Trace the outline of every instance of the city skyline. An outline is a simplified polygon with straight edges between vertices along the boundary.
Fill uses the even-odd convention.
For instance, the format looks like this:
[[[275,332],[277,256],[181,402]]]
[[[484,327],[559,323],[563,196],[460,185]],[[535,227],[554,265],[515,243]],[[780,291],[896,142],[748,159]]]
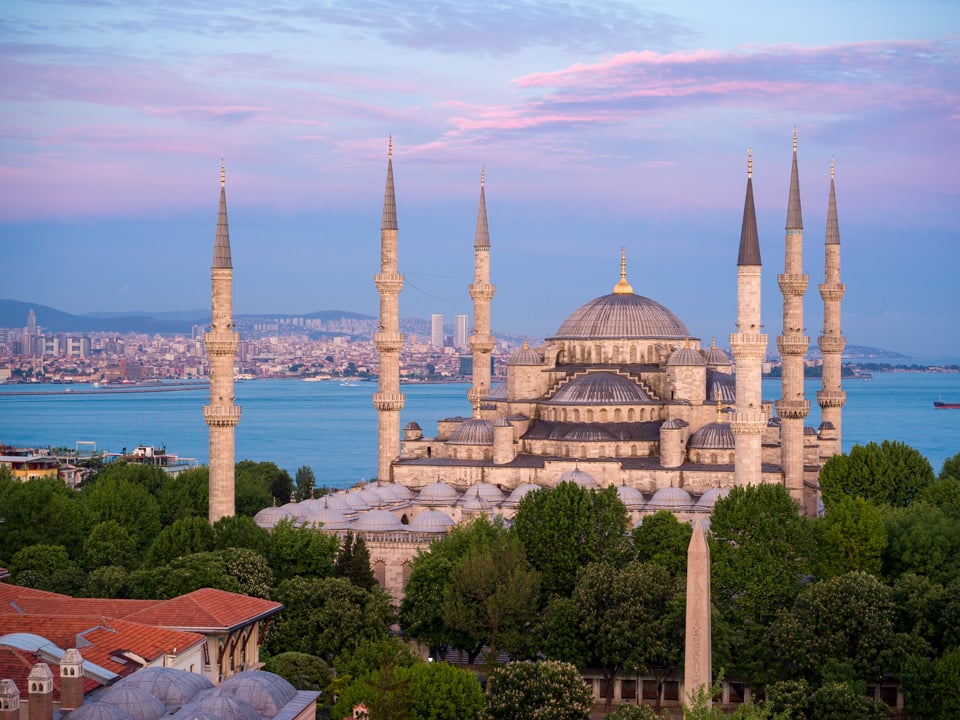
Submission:
[[[627,249],[628,276],[636,291],[669,306],[698,337],[724,345],[736,318],[735,268],[747,147],[752,147],[763,273],[763,322],[772,337],[781,327],[776,274],[783,271],[783,244],[792,132],[798,127],[800,184],[804,215],[804,269],[811,277],[804,311],[808,336],[820,334],[822,307],[814,286],[823,280],[823,243],[831,156],[835,161],[844,282],[843,330],[849,342],[923,356],[959,356],[960,297],[952,268],[958,267],[958,64],[960,7],[932,0],[909,6],[894,2],[812,3],[784,18],[780,7],[749,4],[684,3],[676,12],[656,3],[604,2],[595,5],[528,2],[498,9],[475,3],[381,4],[237,5],[227,11],[159,4],[10,3],[0,35],[7,76],[0,145],[0,229],[6,264],[32,271],[11,273],[4,295],[73,312],[182,310],[205,306],[220,157],[226,158],[236,313],[300,314],[332,308],[375,315],[377,248],[387,136],[393,133],[403,317],[460,314],[467,307],[480,170],[485,165],[490,236],[493,327],[548,338],[579,303],[613,289],[621,245]]]

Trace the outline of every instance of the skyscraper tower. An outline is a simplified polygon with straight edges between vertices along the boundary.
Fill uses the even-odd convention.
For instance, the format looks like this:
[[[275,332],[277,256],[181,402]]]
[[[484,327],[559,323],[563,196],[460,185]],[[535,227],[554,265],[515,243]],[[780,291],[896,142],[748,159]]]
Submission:
[[[737,265],[738,291],[738,307],[737,332],[730,335],[730,344],[736,364],[736,410],[731,426],[735,441],[735,482],[737,486],[756,485],[762,481],[761,466],[761,437],[768,420],[762,408],[762,362],[766,352],[768,337],[761,332],[761,259],[752,184],[752,153],[748,150],[747,184]]]
[[[840,241],[835,190],[835,173],[833,161],[831,161],[829,198],[825,237],[825,264],[824,283],[819,285],[819,292],[824,304],[823,315],[823,333],[817,341],[823,357],[822,374],[822,389],[816,393],[821,410],[821,420],[823,428],[828,423],[832,424],[835,435],[835,447],[832,454],[838,454],[841,450],[842,409],[845,404],[845,395],[841,383],[841,361],[846,339],[841,333],[840,306],[845,293],[845,284],[840,282]]]
[[[804,452],[803,443],[804,421],[809,411],[809,404],[804,395],[804,359],[810,340],[804,333],[803,320],[803,302],[809,279],[802,269],[802,223],[797,158],[797,137],[794,129],[792,164],[786,223],[785,254],[785,271],[777,277],[783,297],[783,334],[776,339],[782,361],[782,383],[781,396],[776,405],[781,421],[781,451],[785,485],[791,495],[804,511],[803,490]]]
[[[461,349],[467,347],[467,316],[463,314],[457,314],[455,321],[455,329],[454,344],[456,348]]]
[[[36,316],[34,309],[30,308],[28,312],[27,324],[23,338],[23,355],[32,358],[39,354],[37,346],[38,334]]]
[[[474,262],[475,278],[469,289],[474,308],[474,332],[470,339],[470,344],[473,356],[472,363],[472,386],[468,394],[471,404],[477,406],[484,395],[490,392],[491,386],[490,358],[494,345],[494,340],[490,330],[490,304],[495,292],[495,286],[490,283],[490,273],[489,256],[490,246],[485,199],[485,174],[482,169],[479,206],[477,219],[474,249],[475,253]]]
[[[234,363],[240,336],[234,331],[232,319],[232,265],[225,192],[225,169],[221,163],[221,186],[217,224],[212,263],[212,315],[210,331],[203,336],[210,363],[210,404],[204,407],[203,414],[209,429],[210,454],[209,471],[209,500],[208,517],[211,524],[223,517],[235,515],[235,483],[234,470],[235,448],[235,429],[242,409],[234,403]]]
[[[388,151],[388,160],[381,227],[381,272],[374,277],[380,298],[380,328],[373,338],[379,357],[379,379],[378,392],[373,395],[373,402],[378,414],[378,478],[380,482],[391,482],[391,463],[400,455],[400,412],[404,405],[405,397],[400,391],[399,357],[404,338],[399,329],[399,297],[403,284],[403,277],[398,271],[398,231],[392,162],[392,136]]]
[[[431,319],[431,345],[434,347],[438,347],[442,348],[444,345],[444,330],[443,326],[444,316],[441,314],[432,314]]]

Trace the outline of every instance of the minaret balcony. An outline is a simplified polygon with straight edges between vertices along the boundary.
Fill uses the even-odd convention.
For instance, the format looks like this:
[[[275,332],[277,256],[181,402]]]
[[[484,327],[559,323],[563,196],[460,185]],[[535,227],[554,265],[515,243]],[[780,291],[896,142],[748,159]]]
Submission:
[[[235,356],[236,354],[239,342],[239,334],[235,332],[209,332],[204,335],[204,344],[208,354],[212,356]]]
[[[842,336],[820,336],[818,339],[818,346],[823,354],[841,354],[845,348],[846,342],[846,338]]]
[[[821,390],[816,392],[818,404],[822,408],[841,408],[845,405],[846,393],[841,390]]]
[[[733,417],[730,423],[731,430],[734,435],[761,435],[767,426],[768,422],[767,415],[762,412],[736,412]]]
[[[482,335],[476,334],[471,336],[469,341],[472,352],[482,352],[489,353],[493,350],[495,343],[494,337],[490,334]]]
[[[781,336],[777,338],[777,346],[779,351],[782,356],[805,356],[809,347],[809,337],[800,335],[798,336]]]
[[[377,411],[392,411],[399,412],[404,406],[406,396],[402,393],[390,393],[378,392],[373,395],[373,402],[374,406]]]
[[[821,298],[825,301],[834,301],[838,302],[842,300],[845,294],[845,284],[841,283],[823,283],[818,286]]]
[[[495,291],[495,285],[487,283],[474,283],[469,286],[469,292],[470,296],[473,301],[490,301],[494,297]]]
[[[237,405],[209,405],[203,407],[203,414],[206,422],[209,427],[232,427],[237,425],[241,414],[241,407]]]
[[[380,273],[375,276],[375,284],[380,294],[393,295],[399,295],[403,286],[403,275],[398,273]]]
[[[776,403],[777,414],[784,419],[802,420],[808,416],[810,403],[805,400],[796,400],[792,401],[779,399]]]
[[[735,359],[739,361],[745,359],[758,359],[762,360],[765,357],[768,344],[768,338],[767,334],[752,333],[732,333],[729,338],[732,353]]]
[[[398,353],[402,350],[404,338],[402,333],[398,331],[385,331],[374,334],[374,343],[376,350],[380,353]]]
[[[808,285],[809,278],[808,274],[778,274],[778,283],[781,291],[784,296],[804,296]]]

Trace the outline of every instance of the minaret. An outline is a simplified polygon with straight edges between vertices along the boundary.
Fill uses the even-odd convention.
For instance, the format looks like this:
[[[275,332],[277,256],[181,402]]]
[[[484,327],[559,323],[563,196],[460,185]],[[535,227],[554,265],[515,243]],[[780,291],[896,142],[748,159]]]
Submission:
[[[802,223],[798,173],[796,129],[794,130],[793,153],[786,223],[785,254],[785,271],[777,277],[783,297],[783,330],[777,341],[782,361],[782,380],[781,399],[777,401],[777,411],[781,419],[781,451],[785,485],[792,498],[803,508],[803,488],[804,454],[803,443],[804,421],[809,411],[809,404],[804,395],[804,360],[810,340],[804,335],[803,316],[803,301],[809,278],[802,270]]]
[[[469,338],[473,356],[472,369],[472,386],[469,392],[469,399],[472,405],[477,406],[483,397],[491,391],[490,357],[495,344],[490,329],[490,304],[495,292],[495,286],[490,283],[490,244],[485,201],[484,174],[482,169],[481,178],[480,197],[475,236],[474,283],[470,285],[469,291],[474,307],[474,334]]]
[[[212,318],[210,331],[203,336],[210,363],[210,404],[204,407],[203,414],[209,429],[210,454],[209,469],[209,501],[208,516],[211,525],[221,518],[235,515],[235,485],[234,470],[235,448],[235,429],[242,409],[234,401],[234,364],[240,336],[234,331],[232,317],[232,280],[233,276],[225,193],[225,168],[221,163],[221,186],[217,225],[212,264]]]
[[[752,184],[752,153],[748,150],[747,182],[737,266],[738,290],[738,305],[737,332],[730,335],[730,344],[736,364],[736,412],[731,423],[731,429],[735,438],[735,482],[736,486],[757,485],[762,481],[761,458],[761,437],[768,420],[762,408],[762,363],[766,353],[768,337],[761,332],[761,259]]]
[[[400,392],[399,357],[404,338],[399,329],[399,297],[403,284],[403,277],[398,271],[398,229],[392,165],[392,136],[389,142],[387,172],[381,226],[381,272],[374,276],[380,299],[380,327],[374,338],[374,344],[379,356],[379,377],[378,392],[373,395],[373,402],[378,414],[378,481],[391,482],[391,463],[400,456],[400,412],[404,405],[405,396]]]
[[[822,388],[816,395],[820,406],[822,423],[833,423],[836,441],[831,454],[839,454],[841,450],[841,434],[842,412],[846,396],[841,383],[841,361],[846,339],[841,333],[840,306],[845,293],[845,284],[840,282],[840,241],[835,190],[835,173],[833,161],[831,160],[829,200],[825,237],[825,264],[824,283],[820,284],[819,291],[824,304],[823,315],[823,332],[818,342],[823,357],[822,372]]]

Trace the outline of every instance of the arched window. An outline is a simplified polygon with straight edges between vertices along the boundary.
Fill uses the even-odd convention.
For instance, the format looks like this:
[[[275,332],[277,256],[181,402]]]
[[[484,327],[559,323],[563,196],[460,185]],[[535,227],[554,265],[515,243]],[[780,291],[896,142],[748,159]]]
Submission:
[[[586,422],[593,422],[594,418],[594,414],[592,409],[587,409],[586,412]]]
[[[382,587],[386,587],[386,562],[382,559],[378,559],[373,564],[373,574],[378,584]]]
[[[621,422],[622,416],[622,410],[618,408],[614,410],[614,422]]]
[[[599,421],[603,423],[608,422],[608,412],[606,408],[599,410]]]
[[[630,345],[630,363],[634,365],[637,361],[637,349],[635,345]]]
[[[628,411],[628,422],[633,422],[635,419],[635,411],[633,408],[629,408]]]

